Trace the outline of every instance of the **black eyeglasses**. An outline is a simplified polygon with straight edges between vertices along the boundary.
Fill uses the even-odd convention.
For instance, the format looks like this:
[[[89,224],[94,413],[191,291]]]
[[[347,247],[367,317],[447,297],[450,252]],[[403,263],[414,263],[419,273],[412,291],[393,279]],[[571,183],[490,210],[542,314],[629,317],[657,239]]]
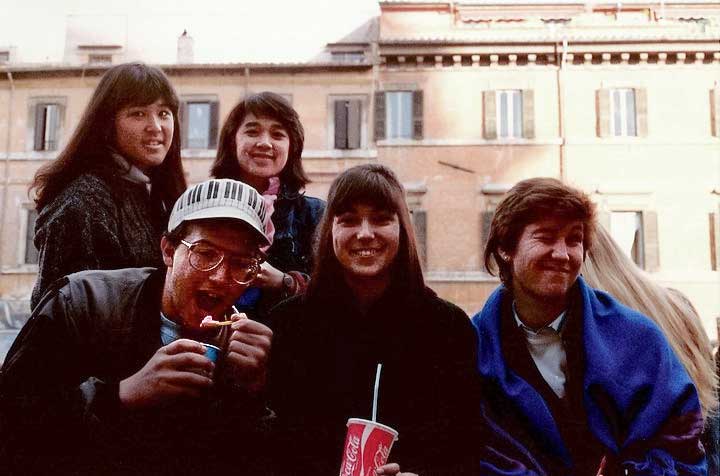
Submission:
[[[191,243],[184,240],[180,240],[182,244],[188,247],[189,253],[189,261],[192,267],[199,271],[208,272],[213,270],[219,266],[224,260],[226,256],[225,252],[200,241]],[[230,275],[234,282],[243,285],[248,284],[256,278],[261,269],[262,257],[240,256],[232,256],[229,260]]]

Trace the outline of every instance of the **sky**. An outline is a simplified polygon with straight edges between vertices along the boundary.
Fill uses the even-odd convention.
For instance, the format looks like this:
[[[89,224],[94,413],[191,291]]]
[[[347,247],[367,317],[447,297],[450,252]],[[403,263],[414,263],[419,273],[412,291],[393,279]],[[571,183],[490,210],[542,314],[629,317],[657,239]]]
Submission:
[[[18,62],[61,62],[64,54],[66,27],[70,25],[107,25],[107,33],[127,38],[128,50],[141,52],[143,58],[127,58],[159,63],[175,62],[178,36],[186,29],[193,38],[195,46],[195,62],[273,62],[304,61],[312,58],[329,42],[338,40],[379,13],[377,0],[110,0],[0,0],[0,47],[15,46]]]

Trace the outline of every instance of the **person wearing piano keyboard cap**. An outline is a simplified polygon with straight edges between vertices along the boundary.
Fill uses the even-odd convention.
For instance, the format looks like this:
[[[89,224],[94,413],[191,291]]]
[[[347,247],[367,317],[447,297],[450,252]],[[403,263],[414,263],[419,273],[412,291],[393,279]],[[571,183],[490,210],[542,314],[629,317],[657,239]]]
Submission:
[[[8,354],[0,378],[0,418],[3,473],[12,474],[189,474],[201,471],[208,474],[230,470],[235,474],[266,474],[261,456],[269,414],[261,397],[272,333],[265,325],[233,314],[232,325],[204,329],[200,324],[208,315],[215,321],[229,320],[231,306],[258,274],[263,257],[259,249],[267,244],[264,231],[265,205],[256,189],[230,178],[205,181],[186,190],[175,203],[160,245],[166,268],[134,268],[86,271],[72,274],[54,284],[39,303]],[[216,363],[207,357],[202,342],[214,344],[224,350]]]

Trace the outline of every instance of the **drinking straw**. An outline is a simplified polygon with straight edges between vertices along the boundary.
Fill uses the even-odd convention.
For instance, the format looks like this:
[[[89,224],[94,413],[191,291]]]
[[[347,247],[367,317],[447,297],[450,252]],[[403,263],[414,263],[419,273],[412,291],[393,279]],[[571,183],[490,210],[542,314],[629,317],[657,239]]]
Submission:
[[[378,363],[376,371],[373,399],[372,414],[372,421],[375,422],[377,421],[377,404],[378,398],[380,377],[382,368],[382,363]]]
[[[233,308],[234,313],[239,315],[240,313],[240,312],[236,307],[235,305],[232,305],[232,310]]]

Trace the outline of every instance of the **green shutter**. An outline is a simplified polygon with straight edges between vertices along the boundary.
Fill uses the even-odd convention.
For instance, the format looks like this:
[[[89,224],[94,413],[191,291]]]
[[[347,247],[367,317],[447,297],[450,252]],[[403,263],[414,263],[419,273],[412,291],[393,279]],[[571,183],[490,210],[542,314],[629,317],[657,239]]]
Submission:
[[[423,90],[417,90],[413,92],[413,139],[419,140],[423,138]]]

